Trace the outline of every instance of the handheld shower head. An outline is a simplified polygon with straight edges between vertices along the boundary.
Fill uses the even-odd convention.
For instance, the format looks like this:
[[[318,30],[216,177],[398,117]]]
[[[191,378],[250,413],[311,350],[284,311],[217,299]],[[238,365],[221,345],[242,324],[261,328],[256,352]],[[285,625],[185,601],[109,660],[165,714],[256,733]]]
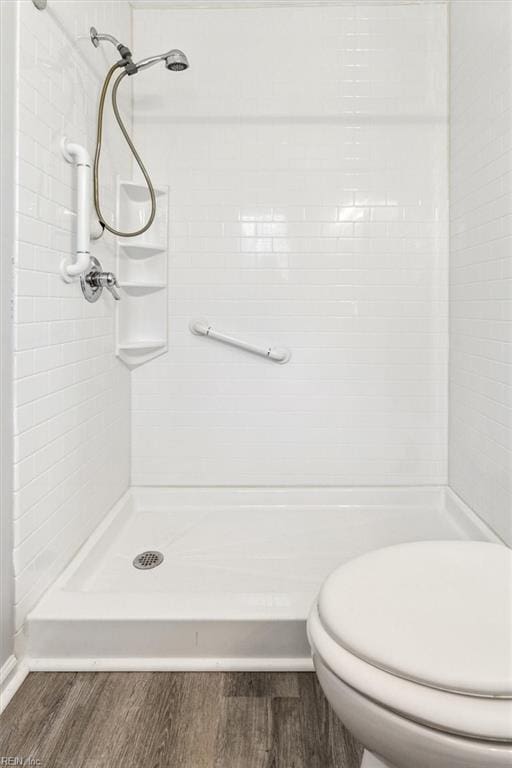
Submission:
[[[135,64],[137,72],[156,64],[161,61],[165,62],[165,66],[168,70],[175,71],[183,71],[189,67],[189,63],[185,54],[180,49],[174,49],[162,54],[144,59]]]
[[[173,49],[162,54],[146,58],[137,63],[133,63],[131,51],[111,35],[98,32],[95,28],[91,26],[90,33],[91,42],[97,48],[101,41],[107,41],[116,47],[122,58],[110,67],[101,90],[98,114],[96,148],[94,162],[94,203],[97,214],[102,227],[118,237],[136,237],[147,231],[154,221],[156,210],[156,196],[151,179],[141,159],[136,150],[125,126],[118,108],[117,97],[118,88],[125,77],[133,75],[162,61],[167,69],[171,71],[183,71],[189,67],[189,62],[184,52],[178,49]],[[105,219],[101,210],[99,185],[99,168],[102,140],[104,105],[110,83],[114,75],[120,68],[124,71],[116,78],[112,90],[112,105],[115,117],[122,133],[146,181],[151,201],[151,211],[145,225],[136,230],[129,232],[123,232],[112,227]]]
[[[172,71],[182,71],[190,67],[187,57],[184,52],[178,49],[174,49],[165,55],[165,64],[166,68]]]
[[[167,69],[171,71],[183,71],[190,67],[187,57],[184,52],[178,49],[173,49],[165,53],[147,58],[142,60],[136,64],[133,63],[131,52],[128,47],[121,43],[112,35],[98,32],[95,27],[90,27],[90,36],[92,44],[98,49],[101,41],[107,41],[116,47],[125,61],[121,65],[125,67],[127,75],[132,75],[143,69],[148,68],[152,66],[160,61],[164,61]]]

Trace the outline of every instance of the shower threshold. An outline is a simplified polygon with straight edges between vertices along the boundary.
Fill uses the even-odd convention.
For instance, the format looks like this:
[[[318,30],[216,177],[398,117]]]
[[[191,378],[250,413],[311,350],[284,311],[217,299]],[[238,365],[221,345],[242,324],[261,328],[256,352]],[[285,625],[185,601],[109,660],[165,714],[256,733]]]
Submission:
[[[286,488],[272,489],[228,488],[133,488],[120,500],[28,617],[26,644],[30,669],[49,670],[303,670],[312,669],[306,633],[306,617],[323,580],[338,564],[372,549],[412,540],[443,539],[492,539],[491,532],[447,489],[436,487],[410,488]],[[134,559],[141,553],[161,553],[157,567],[135,568]]]

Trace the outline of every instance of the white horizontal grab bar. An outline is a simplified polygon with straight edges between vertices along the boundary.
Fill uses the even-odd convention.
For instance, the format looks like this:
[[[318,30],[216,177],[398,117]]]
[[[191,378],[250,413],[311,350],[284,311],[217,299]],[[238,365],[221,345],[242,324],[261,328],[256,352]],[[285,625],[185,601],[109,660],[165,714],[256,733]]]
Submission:
[[[291,357],[291,353],[289,349],[285,348],[261,347],[251,344],[215,330],[205,321],[201,320],[195,320],[190,323],[189,328],[193,334],[205,336],[263,357],[265,357],[281,364],[287,363]]]

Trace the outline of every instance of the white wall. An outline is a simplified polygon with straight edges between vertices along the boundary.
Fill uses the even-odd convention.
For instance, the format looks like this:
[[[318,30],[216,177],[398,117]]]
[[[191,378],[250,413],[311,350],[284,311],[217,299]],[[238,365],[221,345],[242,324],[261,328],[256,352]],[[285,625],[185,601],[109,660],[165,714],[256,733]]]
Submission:
[[[450,424],[449,481],[454,490],[503,537],[512,544],[512,205],[512,5],[509,1],[481,0],[451,0],[451,148],[450,153],[451,243],[450,290],[451,305]]]
[[[0,687],[12,659],[14,647],[14,588],[12,554],[13,539],[12,532],[12,312],[12,266],[14,246],[14,236],[15,208],[14,203],[15,157],[15,113],[16,53],[15,38],[16,27],[15,4],[0,2],[0,90],[2,102],[0,132],[0,167],[2,171],[0,179],[0,234],[1,238],[0,281],[0,589]]]
[[[447,332],[447,258],[446,7],[439,5],[372,5],[325,7],[205,10],[134,10],[134,48],[140,57],[178,45],[190,55],[191,69],[175,75],[157,67],[134,82],[135,132],[138,145],[157,181],[171,187],[171,233],[169,315],[171,333],[169,353],[133,372],[133,479],[136,484],[425,484],[446,482]],[[290,346],[294,360],[283,367],[190,335],[188,322],[202,316],[220,329],[249,340]]]
[[[58,273],[61,259],[72,251],[74,169],[63,160],[58,145],[63,134],[93,150],[97,96],[101,80],[116,52],[111,46],[95,50],[88,39],[91,24],[131,43],[131,12],[127,2],[94,0],[49,2],[46,10],[40,13],[29,0],[21,0],[19,38],[18,182],[17,186],[18,240],[15,274],[15,492],[14,551],[17,629],[29,609],[129,484],[129,372],[114,358],[113,325],[113,301],[108,293],[95,305],[84,301],[78,284],[66,285]],[[108,209],[113,210],[114,172],[130,174],[129,156],[120,141],[107,143],[103,168]],[[106,269],[113,268],[112,241],[106,238],[92,249]]]

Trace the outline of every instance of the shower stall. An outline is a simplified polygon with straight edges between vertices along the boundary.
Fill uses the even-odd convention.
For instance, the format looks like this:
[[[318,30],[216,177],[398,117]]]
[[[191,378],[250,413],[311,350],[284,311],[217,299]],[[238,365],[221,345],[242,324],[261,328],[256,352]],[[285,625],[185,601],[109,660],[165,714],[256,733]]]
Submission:
[[[511,50],[512,15],[506,3],[433,0],[222,2],[93,0],[19,1],[9,21],[19,44],[2,76],[19,101],[10,154],[16,195],[11,246],[14,275],[13,364],[12,507],[3,520],[13,539],[13,572],[8,578],[13,620],[3,661],[6,687],[28,670],[311,669],[305,619],[321,583],[338,564],[372,549],[415,540],[468,539],[512,542],[510,350],[510,75],[498,67]],[[62,279],[61,262],[81,252],[80,266]],[[62,137],[88,154],[62,158]],[[77,193],[78,173],[86,180],[86,214]],[[85,226],[86,246],[77,247],[78,219]]]

